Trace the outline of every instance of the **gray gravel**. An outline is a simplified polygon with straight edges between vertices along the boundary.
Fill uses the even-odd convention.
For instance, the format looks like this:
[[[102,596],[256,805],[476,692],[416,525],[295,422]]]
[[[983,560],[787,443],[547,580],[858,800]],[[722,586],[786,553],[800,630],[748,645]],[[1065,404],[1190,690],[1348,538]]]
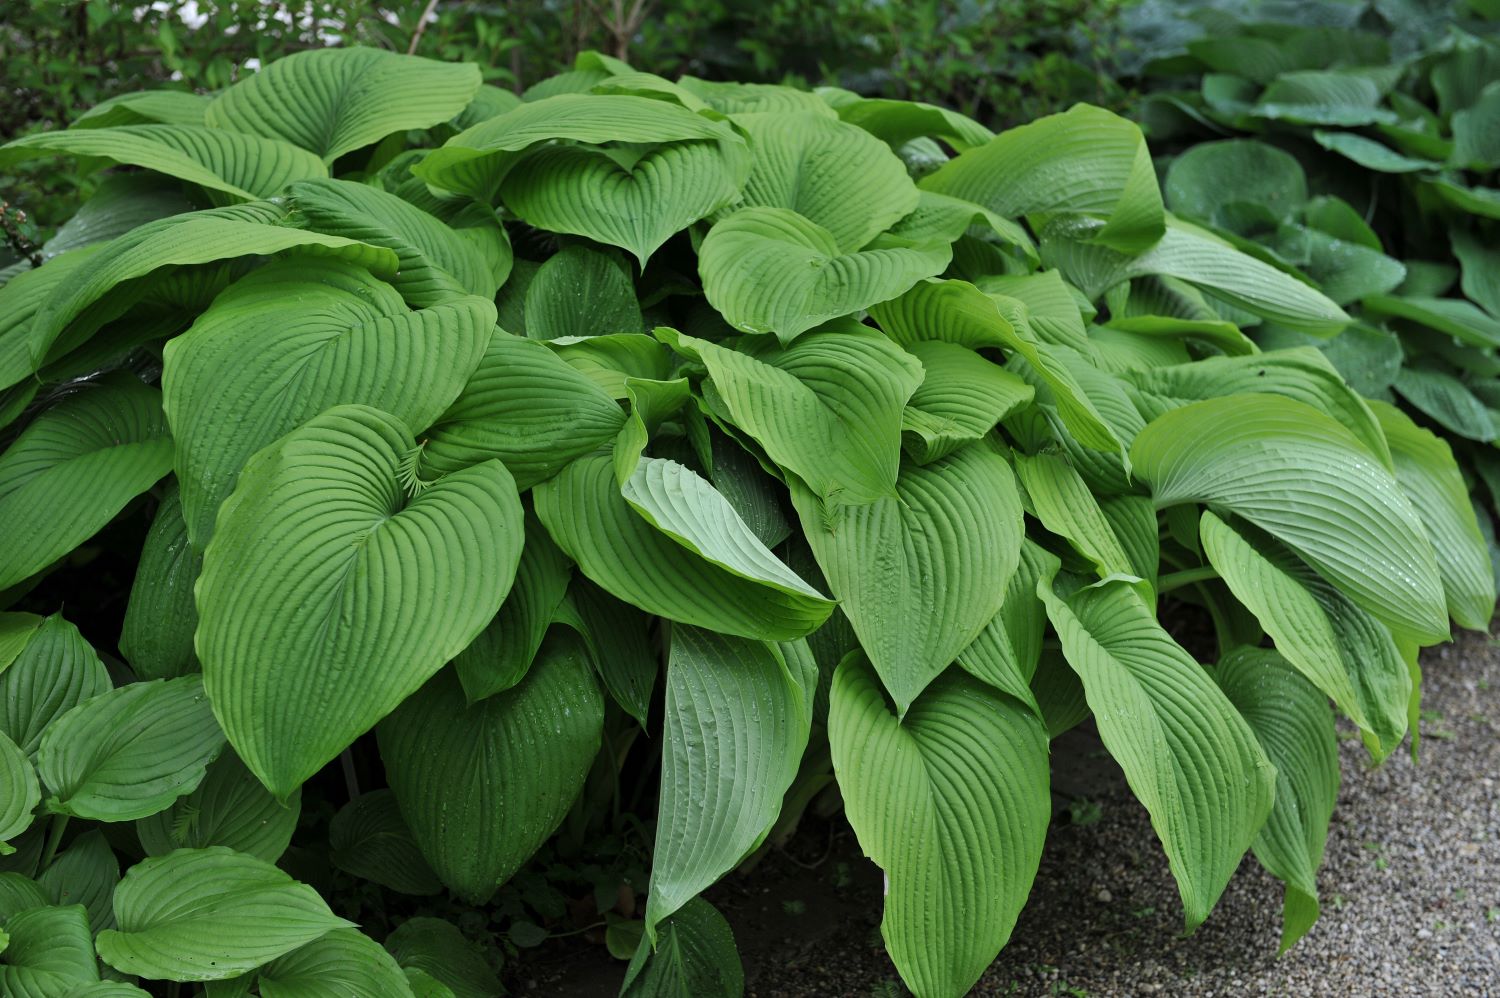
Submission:
[[[1356,738],[1342,741],[1343,783],[1319,883],[1324,915],[1306,938],[1280,960],[1275,956],[1280,929],[1281,886],[1248,858],[1208,921],[1191,937],[1181,938],[1181,908],[1164,859],[1143,809],[1131,797],[1118,770],[1085,742],[1058,749],[1056,783],[1099,804],[1097,821],[1053,829],[1033,895],[1006,950],[975,987],[977,995],[1281,995],[1500,996],[1500,650],[1482,635],[1464,635],[1457,644],[1430,651],[1426,657],[1422,758],[1414,765],[1404,750],[1373,770]],[[904,995],[888,959],[871,942],[879,904],[866,904],[860,914],[808,947],[748,966],[750,995]]]

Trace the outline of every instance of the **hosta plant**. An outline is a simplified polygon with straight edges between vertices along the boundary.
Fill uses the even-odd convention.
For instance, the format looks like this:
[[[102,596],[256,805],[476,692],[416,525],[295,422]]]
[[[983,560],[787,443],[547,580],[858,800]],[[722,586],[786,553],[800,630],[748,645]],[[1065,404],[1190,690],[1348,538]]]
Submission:
[[[1004,945],[1031,887],[1050,819],[1049,740],[1089,718],[1155,823],[1192,929],[1206,918],[1247,849],[1286,884],[1286,945],[1317,918],[1316,874],[1338,782],[1333,710],[1350,718],[1377,760],[1401,744],[1419,700],[1418,649],[1487,619],[1495,598],[1486,552],[1450,452],[1395,408],[1362,399],[1317,348],[1261,349],[1241,330],[1251,317],[1320,338],[1340,333],[1350,316],[1310,284],[1165,209],[1140,130],[1086,104],[1001,134],[935,105],[651,75],[595,54],[519,98],[481,84],[477,68],[352,48],[293,55],[217,95],[139,93],[0,150],[0,159],[66,155],[111,168],[93,201],[0,290],[0,594],[0,788],[0,980],[12,995],[118,995],[192,981],[210,996],[498,994],[501,957],[565,924],[569,905],[599,912],[629,995],[737,995],[744,983],[728,922],[700,895],[821,801],[840,800],[863,850],[886,874],[882,936],[903,978],[919,996],[963,994]],[[1195,658],[1158,621],[1163,605],[1212,621],[1219,647]]]

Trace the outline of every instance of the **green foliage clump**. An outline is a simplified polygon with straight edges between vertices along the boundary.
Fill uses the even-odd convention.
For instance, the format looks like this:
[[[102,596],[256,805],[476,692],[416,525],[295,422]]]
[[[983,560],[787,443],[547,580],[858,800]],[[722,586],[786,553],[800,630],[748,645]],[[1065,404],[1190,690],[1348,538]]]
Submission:
[[[744,982],[729,923],[701,894],[791,827],[815,798],[840,801],[864,851],[886,874],[882,937],[905,982],[920,996],[963,994],[1005,944],[1032,885],[1050,820],[1049,741],[1090,717],[1158,829],[1191,930],[1206,918],[1248,849],[1286,885],[1286,945],[1317,919],[1316,875],[1338,784],[1332,700],[1380,760],[1402,743],[1419,701],[1418,649],[1487,620],[1496,599],[1486,551],[1453,457],[1395,408],[1365,401],[1317,348],[1262,349],[1243,330],[1257,323],[1328,337],[1351,323],[1340,304],[1265,257],[1166,211],[1141,131],[1089,104],[999,133],[937,104],[651,74],[592,51],[520,99],[464,65],[353,47],[291,54],[214,96],[146,90],[0,149],[0,164],[65,157],[113,167],[75,219],[0,288],[0,796],[0,982],[41,994],[140,994],[128,980],[202,982],[206,994],[496,995],[503,956],[568,930],[571,908],[597,914],[629,995],[738,996]],[[1212,620],[1218,646],[1203,664],[1158,622],[1164,597]]]

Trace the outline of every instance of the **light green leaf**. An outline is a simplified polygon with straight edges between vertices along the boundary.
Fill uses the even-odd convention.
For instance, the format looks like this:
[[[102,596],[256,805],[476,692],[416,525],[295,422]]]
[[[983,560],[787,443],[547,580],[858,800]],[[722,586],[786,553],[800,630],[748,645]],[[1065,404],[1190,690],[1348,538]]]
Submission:
[[[0,854],[10,854],[16,850],[6,842],[31,827],[33,813],[42,798],[36,773],[25,752],[7,735],[0,733],[0,803],[0,845]]]
[[[104,929],[115,927],[112,905],[113,892],[120,879],[119,863],[101,829],[94,829],[78,836],[38,877],[38,882],[48,893],[53,904],[60,906],[79,903],[85,907],[92,931],[96,934]]]
[[[887,883],[881,929],[887,949],[906,983],[919,995],[958,996],[966,993],[1006,942],[1035,877],[1051,812],[1046,732],[1032,712],[955,669],[933,683],[901,720],[892,712],[873,671],[854,653],[836,670],[830,695],[829,735],[834,767],[850,821],[865,853],[885,871]]]
[[[1467,300],[1416,296],[1382,296],[1373,296],[1361,304],[1370,315],[1407,320],[1451,336],[1468,345],[1487,349],[1500,346],[1500,320],[1489,316]]]
[[[164,352],[163,401],[176,443],[176,464],[189,536],[200,550],[213,534],[215,513],[233,490],[245,464],[254,453],[333,405],[356,403],[375,406],[415,429],[429,425],[458,395],[466,378],[479,362],[494,329],[494,306],[479,297],[463,296],[418,312],[409,312],[397,292],[362,269],[336,261],[287,260],[258,269],[223,292],[186,333],[168,343]]]
[[[1397,480],[1415,509],[1421,511],[1421,520],[1435,551],[1451,618],[1464,628],[1487,631],[1496,604],[1495,581],[1488,547],[1481,533],[1463,476],[1446,441],[1419,426],[1397,408],[1381,402],[1370,403],[1391,446]]]
[[[420,850],[447,887],[476,904],[488,899],[557,828],[578,794],[600,745],[605,705],[580,643],[563,633],[544,645],[537,661],[519,685],[468,707],[457,677],[447,670],[437,675],[378,727],[380,751],[391,786]]]
[[[333,816],[329,828],[332,863],[343,871],[401,893],[420,896],[436,895],[442,891],[442,884],[423,857],[400,813],[399,806],[392,791],[381,789],[364,793],[353,799]]]
[[[60,154],[155,171],[227,195],[230,199],[247,201],[279,194],[290,182],[327,176],[327,168],[318,157],[296,146],[270,138],[189,124],[145,124],[103,128],[71,129],[34,133],[0,147],[0,165],[51,155]]]
[[[1271,650],[1240,648],[1223,659],[1213,673],[1222,690],[1250,726],[1277,771],[1275,801],[1269,819],[1251,847],[1262,865],[1286,884],[1280,951],[1285,952],[1309,930],[1319,914],[1316,873],[1322,859],[1331,815],[1336,801],[1340,776],[1335,727],[1325,698]]]
[[[967,443],[981,438],[1006,416],[1030,403],[1036,391],[1018,376],[989,361],[970,348],[942,341],[930,340],[907,344],[906,349],[919,359],[924,369],[924,378],[902,413],[903,448],[920,464],[939,459]]]
[[[1134,577],[1136,569],[1092,492],[1070,463],[1058,453],[1042,453],[1030,457],[1020,454],[1014,456],[1015,469],[1030,499],[1037,518],[1048,530],[1064,538],[1093,565],[1101,578],[1117,575]]]
[[[735,116],[735,122],[747,131],[755,159],[744,188],[743,206],[787,209],[826,231],[840,254],[859,249],[918,206],[918,193],[903,165],[886,144],[859,127],[817,112],[752,112]]]
[[[182,510],[180,493],[174,479],[165,489],[143,546],[127,606],[119,644],[121,652],[139,677],[149,679],[178,677],[199,670],[192,639],[198,622],[193,590],[201,567],[201,556],[191,547]]]
[[[737,329],[754,333],[775,333],[784,344],[822,323],[897,297],[922,279],[938,274],[947,266],[952,252],[947,244],[914,244],[852,252],[842,251],[834,235],[816,223],[784,208],[754,207],[737,211],[714,224],[700,246],[699,271],[708,301]]]
[[[110,690],[112,681],[94,650],[74,626],[59,615],[52,615],[30,630],[24,647],[4,670],[0,670],[0,732],[12,740],[34,761],[44,733],[53,722],[79,704]]]
[[[1014,697],[1044,717],[1030,684],[1037,672],[1047,620],[1044,607],[1035,594],[1037,580],[1056,576],[1059,565],[1057,558],[1030,540],[1024,540],[1019,562],[1007,585],[1002,607],[970,645],[958,654],[956,663],[971,675]]]
[[[85,385],[33,421],[0,456],[0,521],[7,525],[0,537],[0,589],[7,588],[43,570],[103,528],[134,498],[169,473],[171,444],[158,393],[127,373],[116,373]]]
[[[903,465],[894,495],[859,506],[822,503],[794,478],[789,484],[804,532],[828,583],[901,715],[973,640],[1003,606],[1006,585],[1018,562],[1023,532],[1022,513],[1013,475],[1004,457],[989,442],[978,442],[926,466]]]
[[[201,125],[205,123],[205,112],[210,98],[191,92],[161,89],[121,94],[102,101],[78,116],[72,127],[114,127],[118,125],[159,123]]]
[[[411,991],[404,974],[394,958],[378,944],[355,929],[334,929],[321,937],[261,967],[257,973],[259,994],[265,998],[410,998]]]
[[[13,914],[4,920],[3,927],[8,943],[0,957],[0,993],[17,998],[70,998],[88,985],[99,981],[98,965],[94,957],[92,940],[86,911],[80,904],[63,907],[35,907]]]
[[[128,870],[115,891],[114,908],[119,929],[101,932],[97,942],[98,954],[109,965],[122,972],[155,979],[206,981],[228,979],[276,958],[334,930],[353,925],[333,915],[314,889],[298,882],[265,861],[218,846],[202,849],[180,849],[162,857],[145,859]]]
[[[1119,581],[1105,582],[1063,599],[1048,580],[1042,580],[1036,589],[1056,630],[1069,665],[1079,675],[1106,748],[1120,765],[1135,796],[1145,805],[1164,848],[1184,905],[1187,931],[1195,929],[1208,915],[1272,808],[1276,774],[1249,727],[1203,669],[1158,624],[1152,610],[1129,584]]]
[[[40,746],[37,767],[43,783],[52,792],[46,807],[56,813],[103,821],[128,821],[154,814],[195,789],[203,779],[206,766],[221,751],[225,739],[211,711],[198,675],[176,679],[133,683],[102,694],[80,704],[48,726]]]
[[[1131,451],[1138,475],[1150,485],[1158,508],[1182,502],[1205,502],[1243,517],[1282,540],[1355,601],[1402,635],[1429,642],[1447,640],[1446,613],[1435,557],[1417,515],[1394,478],[1345,427],[1307,404],[1288,398],[1254,393],[1199,401],[1167,412],[1150,423],[1137,437]]]
[[[283,806],[266,790],[232,750],[224,752],[208,766],[205,777],[193,792],[177,800],[171,807],[136,822],[136,832],[147,856],[161,856],[180,848],[200,848],[224,846],[274,864],[285,851],[296,828],[301,808],[301,791],[294,791]]]
[[[426,477],[446,474],[497,457],[516,479],[518,489],[525,490],[551,477],[572,460],[616,436],[626,415],[610,395],[542,344],[496,331],[459,397],[426,429],[420,467]]]
[[[787,569],[758,541],[723,498],[696,474],[675,463],[654,459],[643,465],[643,476],[654,469],[656,480],[640,482],[637,498],[671,481],[689,490],[670,497],[673,506],[664,505],[660,530],[621,494],[608,454],[580,458],[534,491],[536,514],[561,549],[576,562],[582,573],[616,596],[651,613],[720,632],[770,640],[789,640],[814,630],[826,618],[834,605]]]
[[[1138,126],[1101,108],[1080,104],[1068,110],[1004,132],[987,143],[968,150],[921,182],[922,188],[978,203],[1005,217],[1033,216],[1040,222],[1054,217],[1095,223],[1093,241],[1127,252],[1138,252],[1161,238],[1164,224],[1162,203],[1147,147]]]
[[[314,49],[279,58],[221,93],[206,109],[205,120],[211,127],[278,138],[313,152],[329,163],[346,153],[371,144],[397,131],[427,128],[448,121],[463,110],[479,89],[482,77],[477,66],[465,63],[446,63],[369,47]]]
[[[877,98],[857,98],[840,104],[836,108],[841,120],[864,129],[896,149],[919,137],[942,138],[960,150],[984,144],[994,137],[994,133],[978,122],[950,109],[922,102]]]
[[[671,650],[666,679],[660,801],[645,924],[647,937],[656,937],[656,927],[729,870],[760,843],[779,814],[783,798],[797,774],[810,732],[818,669],[804,646],[797,649],[721,635],[680,624],[671,629]]]
[[[408,497],[405,476],[417,445],[406,426],[388,414],[363,406],[337,406],[312,419],[250,459],[233,494],[224,502],[196,592],[201,619],[197,640],[208,696],[242,760],[280,800],[402,701],[470,642],[497,611],[512,583],[522,544],[522,512],[513,481],[498,461],[489,461],[447,476]]]
[[[1406,704],[1412,688],[1406,665],[1390,632],[1281,545],[1254,528],[1229,523],[1205,510],[1198,524],[1205,553],[1235,597],[1248,608],[1274,640],[1280,653],[1364,731],[1373,756],[1383,758],[1399,744],[1406,730]]]
[[[461,932],[450,923],[438,918],[419,917],[406,920],[394,930],[385,942],[385,947],[404,969],[424,971],[450,988],[454,998],[491,998],[503,992],[500,983],[484,958]]]
[[[706,901],[695,897],[662,924],[654,952],[649,940],[643,939],[627,970],[621,993],[622,998],[740,998],[744,988],[743,970],[732,932],[726,920]]]

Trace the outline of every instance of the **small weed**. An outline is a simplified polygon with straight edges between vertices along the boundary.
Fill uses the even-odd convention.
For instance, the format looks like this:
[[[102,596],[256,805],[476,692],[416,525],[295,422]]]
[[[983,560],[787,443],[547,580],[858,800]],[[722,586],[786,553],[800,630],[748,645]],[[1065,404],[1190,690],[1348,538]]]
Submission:
[[[1077,826],[1086,826],[1098,822],[1102,816],[1102,809],[1100,805],[1094,802],[1082,799],[1075,799],[1068,804],[1068,811],[1070,823]]]
[[[871,988],[870,998],[901,998],[905,994],[904,990],[898,982],[893,979],[888,978]]]
[[[803,915],[806,911],[806,906],[805,902],[799,899],[790,899],[782,902],[782,908],[785,914],[796,916]]]
[[[1491,907],[1486,910],[1485,917],[1488,924],[1493,924],[1500,920],[1500,907]]]

